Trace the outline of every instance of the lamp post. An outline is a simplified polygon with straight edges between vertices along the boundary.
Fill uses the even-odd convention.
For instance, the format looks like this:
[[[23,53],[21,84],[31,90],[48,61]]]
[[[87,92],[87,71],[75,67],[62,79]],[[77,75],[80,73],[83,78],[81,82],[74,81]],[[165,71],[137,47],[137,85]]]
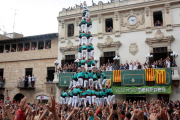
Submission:
[[[149,68],[150,66],[150,58],[154,57],[153,56],[152,54],[151,56],[149,52],[146,56],[146,60],[147,58],[149,62]]]
[[[76,73],[77,71],[79,59],[77,59],[74,61],[76,64]]]
[[[121,58],[116,55],[113,59],[117,65],[118,60],[121,60],[119,59]]]
[[[96,68],[97,68],[97,64],[99,61],[99,59],[95,57],[94,60],[96,64]]]
[[[174,50],[173,53],[170,54],[170,56],[172,56],[175,63],[176,63],[176,60],[175,60],[178,56],[178,52],[177,54]],[[175,65],[176,67],[176,64]]]
[[[54,63],[54,64],[56,67],[56,74],[57,72],[57,66],[59,65],[59,61],[57,59]]]

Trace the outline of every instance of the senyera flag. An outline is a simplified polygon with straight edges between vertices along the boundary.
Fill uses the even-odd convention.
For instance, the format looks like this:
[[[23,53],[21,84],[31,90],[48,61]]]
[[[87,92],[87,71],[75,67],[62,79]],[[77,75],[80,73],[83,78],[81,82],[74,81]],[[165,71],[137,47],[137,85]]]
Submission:
[[[147,68],[149,69],[145,69],[146,81],[155,81],[154,70],[153,68]]]
[[[166,84],[166,70],[164,69],[160,70],[155,70],[156,84]]]
[[[121,82],[121,70],[114,70],[113,73],[113,82]]]

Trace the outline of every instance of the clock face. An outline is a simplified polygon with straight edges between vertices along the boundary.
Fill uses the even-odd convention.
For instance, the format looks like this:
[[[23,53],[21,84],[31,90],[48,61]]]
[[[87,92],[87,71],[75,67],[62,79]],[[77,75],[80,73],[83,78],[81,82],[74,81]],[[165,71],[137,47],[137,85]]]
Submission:
[[[132,16],[128,18],[128,20],[129,24],[133,25],[134,24],[137,22],[137,18],[134,16]]]

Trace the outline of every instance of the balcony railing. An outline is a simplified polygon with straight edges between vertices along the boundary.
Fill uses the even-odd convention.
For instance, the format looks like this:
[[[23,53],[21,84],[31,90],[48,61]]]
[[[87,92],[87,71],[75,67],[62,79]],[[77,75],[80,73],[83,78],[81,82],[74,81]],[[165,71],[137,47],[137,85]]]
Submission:
[[[35,87],[35,86],[34,82],[31,81],[30,83],[25,81],[19,81],[17,87],[18,88],[22,88],[20,89],[24,88],[28,88],[29,90],[29,88],[34,89]]]

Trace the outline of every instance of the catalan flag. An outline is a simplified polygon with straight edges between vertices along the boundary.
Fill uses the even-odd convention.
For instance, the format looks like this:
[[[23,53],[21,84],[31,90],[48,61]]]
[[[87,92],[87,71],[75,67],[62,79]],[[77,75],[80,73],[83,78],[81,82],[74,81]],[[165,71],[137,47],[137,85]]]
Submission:
[[[156,84],[166,84],[166,70],[164,69],[162,70],[155,70]]]
[[[153,68],[147,68],[149,69],[145,69],[146,81],[155,81],[154,70]]]
[[[114,70],[113,73],[113,82],[121,82],[121,70]]]

